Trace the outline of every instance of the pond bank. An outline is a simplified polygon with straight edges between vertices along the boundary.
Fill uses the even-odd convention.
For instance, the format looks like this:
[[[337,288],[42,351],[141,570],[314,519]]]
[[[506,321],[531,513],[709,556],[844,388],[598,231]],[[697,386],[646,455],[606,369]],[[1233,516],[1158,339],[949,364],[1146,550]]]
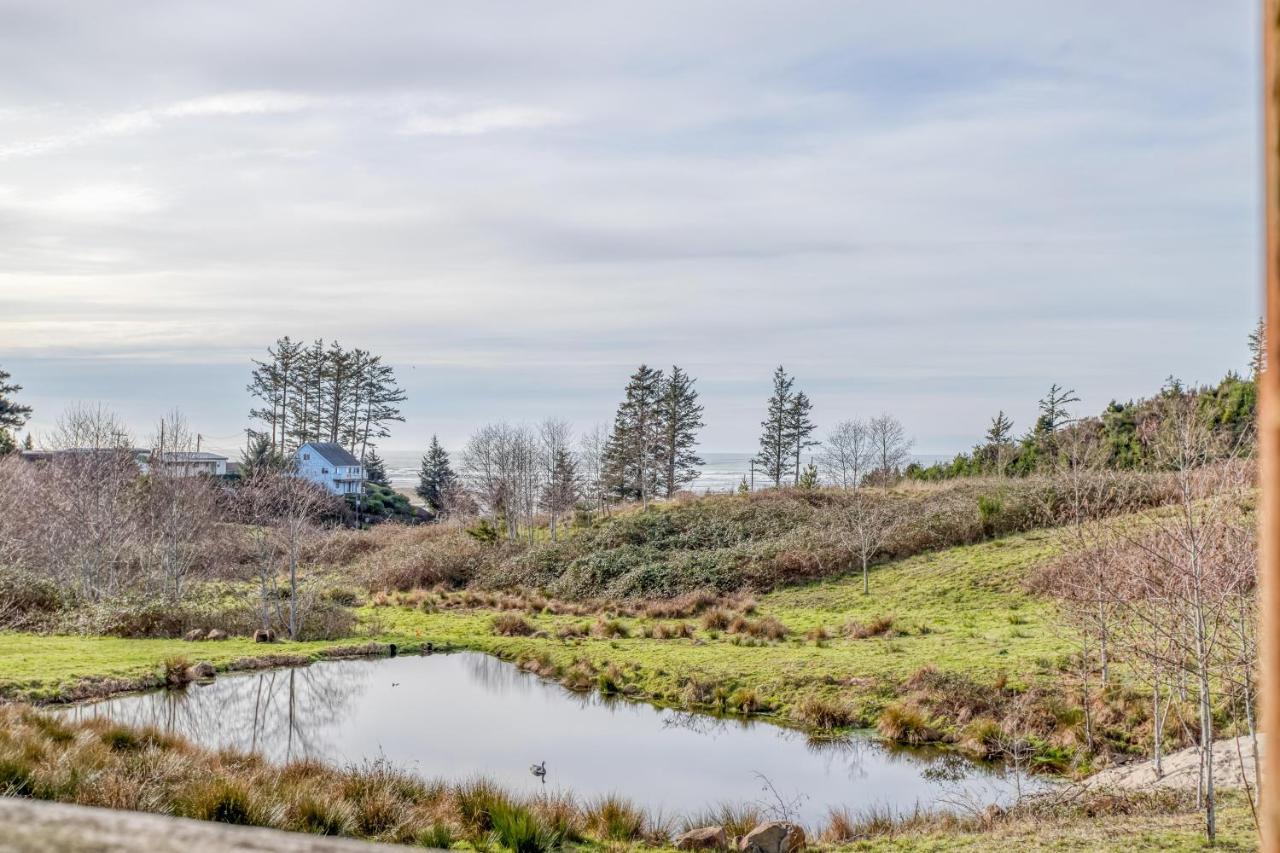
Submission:
[[[326,838],[265,828],[245,827],[152,814],[0,796],[0,850],[4,853],[45,853],[52,850],[76,853],[130,853],[139,849],[139,839],[146,839],[146,849],[152,853],[308,853],[387,853],[398,848],[352,839]]]

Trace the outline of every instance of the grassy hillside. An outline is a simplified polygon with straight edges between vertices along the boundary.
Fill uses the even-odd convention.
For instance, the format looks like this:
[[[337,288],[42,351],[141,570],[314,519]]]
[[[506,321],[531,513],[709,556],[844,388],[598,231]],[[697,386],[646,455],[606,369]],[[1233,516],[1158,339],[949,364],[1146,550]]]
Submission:
[[[142,684],[157,680],[165,657],[173,655],[209,660],[219,667],[242,668],[264,651],[313,656],[334,645],[378,640],[412,648],[425,643],[491,652],[581,689],[596,688],[667,704],[730,712],[764,713],[801,726],[873,725],[889,703],[918,688],[920,675],[935,670],[960,677],[946,689],[1012,697],[1055,678],[1070,648],[1069,638],[1054,629],[1051,606],[1027,593],[1021,579],[1055,550],[1055,533],[1035,532],[900,560],[873,569],[870,596],[862,593],[860,576],[834,578],[747,598],[741,596],[646,607],[555,602],[527,594],[423,591],[375,596],[358,609],[360,636],[338,641],[256,646],[245,640],[198,642],[0,634],[0,694],[41,699],[111,688],[110,680]],[[930,723],[955,735],[959,729],[943,715]],[[503,633],[503,620],[513,621],[514,629]]]

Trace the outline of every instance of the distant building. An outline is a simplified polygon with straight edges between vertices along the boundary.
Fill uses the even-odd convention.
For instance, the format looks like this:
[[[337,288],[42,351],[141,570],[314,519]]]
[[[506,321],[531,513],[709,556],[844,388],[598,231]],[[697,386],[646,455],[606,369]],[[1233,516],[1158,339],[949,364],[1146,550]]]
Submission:
[[[361,492],[365,478],[365,470],[359,459],[336,443],[306,442],[295,452],[295,468],[299,476],[320,485],[330,492],[338,495],[357,494]]]
[[[163,467],[166,473],[183,477],[200,475],[219,476],[227,476],[228,457],[209,452],[193,452],[171,451],[160,454],[149,453],[147,463],[150,468]]]
[[[221,477],[227,474],[228,457],[209,452],[166,452],[161,455],[147,449],[135,448],[107,449],[71,448],[54,450],[30,450],[21,452],[22,459],[33,463],[50,462],[60,459],[88,459],[124,454],[133,459],[141,474],[149,474],[154,469],[162,467],[165,473],[182,477],[204,475]]]

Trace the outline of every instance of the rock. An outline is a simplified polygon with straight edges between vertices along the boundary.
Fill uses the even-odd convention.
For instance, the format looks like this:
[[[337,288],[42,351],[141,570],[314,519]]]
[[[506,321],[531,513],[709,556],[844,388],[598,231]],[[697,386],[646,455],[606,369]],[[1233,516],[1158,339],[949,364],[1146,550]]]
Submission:
[[[228,636],[226,632],[219,629],[211,629],[206,635],[205,639],[213,641],[225,640]]]
[[[213,679],[216,675],[216,671],[212,664],[208,662],[199,662],[188,667],[185,673],[187,680],[193,681]]]
[[[758,825],[742,839],[739,846],[744,853],[793,853],[804,849],[806,841],[803,828],[789,822],[775,821]]]
[[[191,642],[198,641],[204,639],[205,633],[203,629],[197,629],[199,628],[188,631],[184,636],[184,640]]]
[[[274,631],[267,629],[258,629],[254,635],[254,641],[257,643],[270,643],[275,641],[275,635]]]
[[[707,826],[688,831],[677,837],[674,841],[675,848],[679,850],[723,850],[728,848],[728,839],[725,829],[721,826]]]

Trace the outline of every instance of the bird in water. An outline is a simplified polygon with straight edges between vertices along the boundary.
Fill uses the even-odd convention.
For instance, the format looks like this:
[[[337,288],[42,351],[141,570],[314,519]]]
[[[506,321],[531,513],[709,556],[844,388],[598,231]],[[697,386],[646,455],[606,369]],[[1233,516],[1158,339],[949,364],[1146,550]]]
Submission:
[[[534,764],[530,766],[530,772],[535,776],[541,779],[545,784],[545,779],[547,772],[545,759],[540,764]]]

